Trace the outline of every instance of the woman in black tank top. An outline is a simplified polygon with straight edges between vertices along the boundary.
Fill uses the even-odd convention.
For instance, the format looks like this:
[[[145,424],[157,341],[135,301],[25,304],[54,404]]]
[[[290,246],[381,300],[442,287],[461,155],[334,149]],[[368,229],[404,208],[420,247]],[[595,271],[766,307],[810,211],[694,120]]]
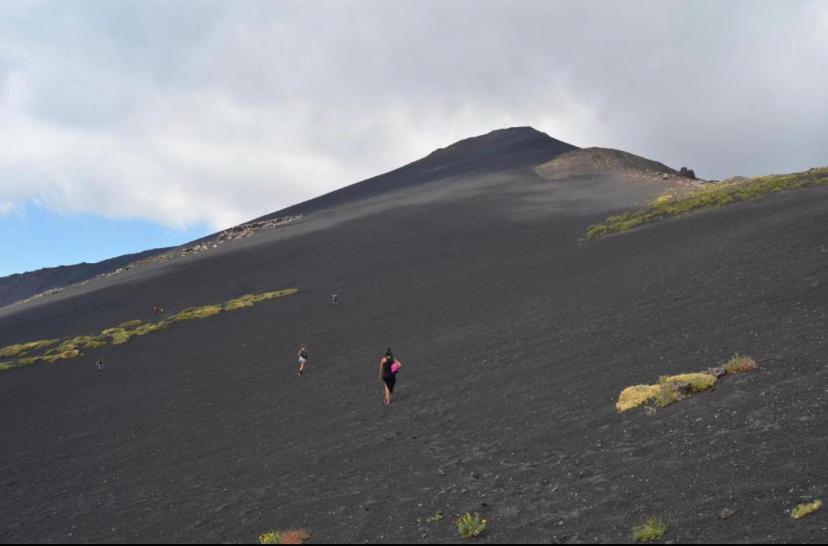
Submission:
[[[380,360],[380,379],[385,388],[385,393],[384,404],[389,407],[392,402],[392,398],[396,382],[396,373],[402,368],[402,364],[394,358],[393,354],[390,348],[386,352],[385,356]]]

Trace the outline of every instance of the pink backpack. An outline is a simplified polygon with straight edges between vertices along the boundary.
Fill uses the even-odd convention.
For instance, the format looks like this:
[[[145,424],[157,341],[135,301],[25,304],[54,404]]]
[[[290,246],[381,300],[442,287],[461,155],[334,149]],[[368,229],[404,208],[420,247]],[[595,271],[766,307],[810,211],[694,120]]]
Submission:
[[[396,361],[394,361],[391,366],[391,373],[396,374],[400,369],[400,364]]]

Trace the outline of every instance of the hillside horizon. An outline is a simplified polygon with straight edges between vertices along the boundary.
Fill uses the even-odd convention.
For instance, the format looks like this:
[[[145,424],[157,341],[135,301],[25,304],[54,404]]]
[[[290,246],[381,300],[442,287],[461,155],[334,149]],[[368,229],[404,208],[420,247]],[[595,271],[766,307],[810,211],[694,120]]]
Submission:
[[[520,126],[493,130],[488,133],[467,138],[435,150],[423,157],[393,170],[343,187],[251,220],[248,223],[285,216],[316,212],[332,206],[340,206],[350,202],[436,180],[444,180],[457,176],[534,167],[542,165],[562,154],[580,151],[578,147],[556,139],[530,126]],[[17,273],[0,278],[0,307],[18,302],[48,291],[62,288],[114,272],[130,264],[180,247],[150,248],[136,253],[112,257],[99,262],[70,264]],[[631,158],[642,159],[641,164],[660,165],[664,171],[676,174],[676,170],[625,152],[620,152]],[[199,241],[213,238],[215,233],[179,246],[186,247]],[[581,165],[588,170],[590,165]]]

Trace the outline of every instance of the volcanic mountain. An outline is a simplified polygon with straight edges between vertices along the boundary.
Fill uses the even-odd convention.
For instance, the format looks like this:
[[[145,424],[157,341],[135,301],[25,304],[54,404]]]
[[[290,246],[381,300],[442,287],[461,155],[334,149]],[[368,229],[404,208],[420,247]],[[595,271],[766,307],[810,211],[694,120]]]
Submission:
[[[789,516],[795,505],[828,496],[826,347],[828,186],[804,189],[663,222],[585,243],[587,227],[664,194],[699,184],[664,170],[594,166],[578,150],[529,128],[516,128],[462,141],[400,169],[268,216],[294,220],[241,239],[65,289],[61,293],[0,310],[0,348],[29,341],[83,339],[82,356],[62,345],[45,360],[0,372],[0,542],[248,542],[271,529],[306,528],[317,542],[457,542],[455,519],[468,511],[489,519],[484,542],[629,542],[633,527],[652,514],[667,522],[667,540],[678,542],[825,542],[824,512],[798,521]],[[717,368],[735,353],[752,356],[760,366],[757,372],[722,377],[710,392],[668,391],[683,400],[667,407],[618,412],[619,394],[629,386],[658,384],[660,377]],[[383,406],[378,361],[388,346],[403,363],[392,407]],[[299,343],[307,344],[310,356],[304,376],[294,374]],[[153,306],[163,306],[169,318],[159,323]],[[253,304],[256,295],[281,296]],[[130,327],[148,334],[129,338]]]
[[[95,263],[83,263],[67,266],[47,268],[0,278],[0,308],[51,290],[87,281],[101,275],[109,274],[131,264],[168,251],[167,247],[114,258]]]

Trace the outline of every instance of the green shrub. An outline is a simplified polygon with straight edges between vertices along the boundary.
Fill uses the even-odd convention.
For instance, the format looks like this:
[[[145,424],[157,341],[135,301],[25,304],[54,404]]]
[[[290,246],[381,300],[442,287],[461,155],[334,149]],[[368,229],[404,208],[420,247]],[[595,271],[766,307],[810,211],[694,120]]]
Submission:
[[[31,365],[41,360],[47,360],[43,357],[37,356],[29,357],[18,358],[9,369],[13,368],[26,366]]]
[[[699,393],[713,388],[717,382],[717,378],[713,375],[705,373],[691,373],[672,376],[667,376],[659,378],[659,384],[664,385],[672,385],[688,384],[691,393]]]
[[[820,500],[815,500],[814,502],[801,504],[792,510],[791,517],[797,520],[802,519],[813,514],[818,511],[823,507],[823,502]]]
[[[115,328],[123,329],[125,330],[132,329],[142,324],[142,320],[133,320],[122,323]]]
[[[28,352],[51,346],[60,342],[59,338],[58,339],[42,340],[29,342],[0,348],[0,358],[7,357],[13,357],[20,356]]]
[[[221,313],[223,309],[221,305],[208,305],[206,306],[188,308],[175,315],[170,318],[171,321],[176,322],[193,320],[207,318]]]
[[[471,539],[479,537],[486,529],[488,524],[487,520],[480,518],[479,514],[474,514],[466,513],[457,520],[456,524],[459,535],[465,539]]]
[[[639,385],[628,387],[622,391],[616,404],[616,409],[621,413],[653,402],[658,406],[662,408],[669,406],[685,398],[679,391],[679,386],[688,385],[689,394],[701,392],[711,389],[717,383],[717,378],[713,375],[705,373],[691,373],[661,377],[657,385]]]
[[[657,385],[637,385],[625,388],[620,395],[616,407],[619,412],[624,412],[644,405],[656,399],[662,389]]]
[[[633,533],[633,539],[635,542],[646,543],[652,542],[660,539],[667,533],[668,529],[667,524],[660,518],[655,516],[651,516],[646,519],[644,523],[639,526],[634,528]]]
[[[263,545],[281,545],[281,532],[275,530],[271,530],[259,536],[259,543]]]
[[[749,373],[758,369],[758,365],[754,359],[746,356],[742,356],[737,353],[732,356],[731,358],[723,367],[727,374],[732,374]]]
[[[444,518],[444,514],[441,512],[437,512],[437,513],[431,516],[426,519],[426,523],[431,524],[433,524],[441,522]]]
[[[670,384],[661,384],[654,400],[655,404],[660,408],[665,408],[679,401],[681,397],[676,388]]]
[[[259,544],[301,545],[311,538],[311,534],[303,529],[302,529],[284,531],[272,530],[259,536]]]
[[[253,306],[255,302],[252,295],[248,295],[250,296],[246,296],[232,300],[224,305],[224,311],[232,311]]]

